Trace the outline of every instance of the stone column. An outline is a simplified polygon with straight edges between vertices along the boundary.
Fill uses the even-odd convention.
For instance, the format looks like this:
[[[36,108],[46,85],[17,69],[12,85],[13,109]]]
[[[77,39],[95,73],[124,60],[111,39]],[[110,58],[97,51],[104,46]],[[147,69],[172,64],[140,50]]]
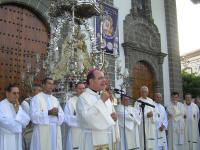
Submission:
[[[111,84],[113,86],[115,86],[115,59],[113,55],[107,55],[106,53],[105,58],[106,60],[109,64],[108,68],[104,70],[106,73],[106,77],[110,85]]]
[[[167,36],[168,54],[169,64],[169,68],[170,86],[170,92],[175,91],[179,92],[181,99],[182,97],[182,92],[183,94],[182,87],[182,82],[181,71],[180,58],[178,41],[178,37],[177,20],[176,5],[176,1],[174,0],[165,0],[165,12],[166,18]]]

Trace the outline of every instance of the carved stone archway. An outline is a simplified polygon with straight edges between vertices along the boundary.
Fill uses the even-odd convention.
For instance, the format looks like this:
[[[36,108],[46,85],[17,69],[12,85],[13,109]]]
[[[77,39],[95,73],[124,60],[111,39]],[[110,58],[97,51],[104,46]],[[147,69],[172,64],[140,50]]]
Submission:
[[[132,75],[134,66],[140,61],[147,62],[148,64],[151,68],[153,75],[154,80],[153,83],[153,91],[155,92],[159,92],[163,94],[163,75],[162,66],[164,58],[166,54],[161,52],[161,45],[160,34],[156,25],[154,24],[151,13],[151,1],[147,0],[141,0],[142,4],[142,7],[143,11],[139,10],[138,9],[137,4],[136,6],[138,0],[132,0],[132,6],[131,13],[127,15],[124,21],[124,42],[122,45],[124,49],[125,53],[125,60],[126,64],[124,65],[129,69],[130,75],[131,73]],[[132,85],[129,85],[131,86],[127,88],[128,95],[132,95]],[[133,80],[134,80],[131,76],[129,79],[129,83],[134,83]]]

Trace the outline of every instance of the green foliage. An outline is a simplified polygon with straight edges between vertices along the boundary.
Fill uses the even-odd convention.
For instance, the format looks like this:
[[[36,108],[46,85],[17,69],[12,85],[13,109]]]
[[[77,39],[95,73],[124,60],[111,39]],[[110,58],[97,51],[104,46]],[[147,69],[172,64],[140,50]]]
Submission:
[[[192,73],[188,73],[184,71],[182,72],[183,88],[183,93],[185,96],[185,93],[191,93],[193,98],[198,97],[196,96],[200,97],[200,76],[199,76],[194,73],[190,74]]]

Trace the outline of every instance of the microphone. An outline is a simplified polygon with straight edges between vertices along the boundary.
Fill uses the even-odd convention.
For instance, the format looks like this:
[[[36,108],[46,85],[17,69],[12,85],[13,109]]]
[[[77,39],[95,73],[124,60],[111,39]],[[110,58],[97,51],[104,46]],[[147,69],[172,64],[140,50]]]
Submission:
[[[143,100],[138,99],[137,102],[138,102],[145,105],[155,108],[155,105],[150,104],[146,102],[141,101]]]
[[[110,86],[110,90],[111,90],[116,93],[118,94],[125,93],[124,91]]]

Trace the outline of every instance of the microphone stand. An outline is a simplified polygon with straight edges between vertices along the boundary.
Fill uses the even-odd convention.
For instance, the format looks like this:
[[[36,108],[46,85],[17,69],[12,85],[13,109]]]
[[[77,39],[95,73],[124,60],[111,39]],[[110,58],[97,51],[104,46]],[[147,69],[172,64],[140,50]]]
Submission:
[[[129,96],[125,94],[124,93],[122,90],[117,90],[119,91],[114,90],[114,92],[121,95],[121,100],[123,100],[122,97],[124,96],[129,98],[130,99],[138,102],[142,104],[140,106],[142,110],[143,125],[143,134],[144,146],[144,150],[146,150],[146,141],[145,138],[146,140],[145,126],[144,111],[146,105],[151,107],[155,108],[155,106],[148,103],[144,102],[140,100],[134,99],[134,98]],[[124,106],[124,138],[125,150],[126,150],[125,134],[125,104]]]
[[[127,150],[126,145],[126,134],[125,129],[126,131],[125,126],[126,122],[124,121],[126,120],[125,117],[126,117],[125,114],[125,104],[123,108],[124,108],[123,112],[124,110],[123,115],[124,115],[123,118],[124,118],[123,122],[124,128],[123,127],[124,131],[123,130],[124,133],[124,150]],[[121,101],[123,101],[124,100],[122,88],[120,91]]]

